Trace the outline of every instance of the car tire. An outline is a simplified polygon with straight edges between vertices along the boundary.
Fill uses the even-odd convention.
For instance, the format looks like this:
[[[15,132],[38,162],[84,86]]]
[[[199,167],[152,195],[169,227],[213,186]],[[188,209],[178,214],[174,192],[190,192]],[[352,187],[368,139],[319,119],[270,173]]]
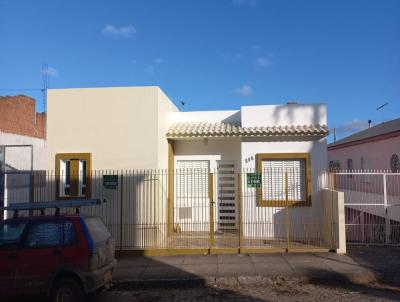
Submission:
[[[72,278],[63,278],[58,280],[52,289],[51,298],[52,302],[80,302],[84,301],[84,293],[81,286],[78,281]]]

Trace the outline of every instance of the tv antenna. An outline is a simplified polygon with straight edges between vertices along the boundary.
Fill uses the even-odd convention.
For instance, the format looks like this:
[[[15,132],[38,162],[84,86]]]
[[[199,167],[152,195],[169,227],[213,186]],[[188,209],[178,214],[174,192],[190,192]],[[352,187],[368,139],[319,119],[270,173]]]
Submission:
[[[45,135],[46,137],[47,129],[47,92],[49,84],[49,74],[48,67],[47,63],[43,63],[42,66],[42,79],[43,85],[42,89],[43,95],[43,110],[45,114],[44,123],[45,131]]]
[[[186,101],[182,101],[180,102],[181,108],[182,112],[183,111],[185,107],[185,105],[188,103]]]
[[[384,122],[383,115],[383,108],[389,104],[387,101],[386,103],[385,103],[377,108],[376,111],[380,111],[381,113],[381,120],[382,124]]]

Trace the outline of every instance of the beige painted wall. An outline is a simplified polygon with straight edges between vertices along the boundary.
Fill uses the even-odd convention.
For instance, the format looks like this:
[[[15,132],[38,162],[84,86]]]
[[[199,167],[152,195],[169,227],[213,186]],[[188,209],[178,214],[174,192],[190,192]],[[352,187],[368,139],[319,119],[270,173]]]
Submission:
[[[55,169],[55,153],[63,153],[88,152],[92,153],[92,169],[128,169],[159,168],[164,166],[164,162],[167,155],[167,143],[165,137],[166,128],[169,124],[168,112],[178,110],[158,87],[116,87],[110,88],[52,89],[48,90],[47,159],[49,169]]]
[[[157,115],[158,113],[157,122],[157,127],[158,131],[157,138],[158,159],[157,157],[158,164],[158,168],[167,169],[168,167],[168,141],[166,137],[166,133],[169,127],[173,121],[173,115],[180,110],[175,106],[175,105],[162,90],[158,88],[158,108]]]

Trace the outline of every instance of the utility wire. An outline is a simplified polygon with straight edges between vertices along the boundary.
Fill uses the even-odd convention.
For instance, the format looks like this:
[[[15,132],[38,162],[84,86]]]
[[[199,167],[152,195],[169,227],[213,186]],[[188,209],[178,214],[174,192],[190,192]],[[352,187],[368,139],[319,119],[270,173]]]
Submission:
[[[34,89],[32,88],[33,89],[26,88],[14,89],[16,88],[12,89],[8,89],[0,88],[0,91],[43,91],[43,89]]]

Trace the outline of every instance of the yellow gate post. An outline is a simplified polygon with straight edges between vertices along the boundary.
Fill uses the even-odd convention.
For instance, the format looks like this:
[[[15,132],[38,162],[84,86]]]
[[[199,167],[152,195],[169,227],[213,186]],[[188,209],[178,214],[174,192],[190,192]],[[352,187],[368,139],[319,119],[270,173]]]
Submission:
[[[285,219],[286,231],[287,243],[287,247],[286,252],[289,252],[290,246],[290,233],[289,214],[289,209],[288,190],[288,174],[286,170],[285,173],[285,200],[286,204],[285,211]]]
[[[210,206],[210,234],[209,243],[210,247],[209,252],[211,254],[214,247],[214,203],[213,184],[213,174],[211,173],[209,173],[209,183],[208,183]]]

